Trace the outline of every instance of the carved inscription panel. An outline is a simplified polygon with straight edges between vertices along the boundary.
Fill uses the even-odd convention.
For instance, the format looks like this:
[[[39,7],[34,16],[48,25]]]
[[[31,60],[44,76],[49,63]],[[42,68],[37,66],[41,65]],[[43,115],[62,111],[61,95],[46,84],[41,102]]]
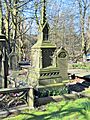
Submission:
[[[42,66],[43,68],[47,67],[52,66],[53,55],[55,50],[56,49],[52,49],[48,48],[47,49],[45,48],[43,49],[42,50]]]

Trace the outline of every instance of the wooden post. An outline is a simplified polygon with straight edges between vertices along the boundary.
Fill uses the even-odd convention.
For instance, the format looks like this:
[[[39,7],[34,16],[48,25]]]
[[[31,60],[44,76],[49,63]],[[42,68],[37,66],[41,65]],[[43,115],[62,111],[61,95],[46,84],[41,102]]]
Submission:
[[[30,87],[28,94],[28,104],[30,109],[33,109],[34,107],[34,96],[33,91],[33,87]]]

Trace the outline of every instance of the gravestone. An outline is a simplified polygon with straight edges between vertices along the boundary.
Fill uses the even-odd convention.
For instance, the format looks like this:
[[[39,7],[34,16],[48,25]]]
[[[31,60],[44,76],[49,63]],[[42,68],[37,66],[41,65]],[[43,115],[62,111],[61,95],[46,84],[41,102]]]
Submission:
[[[57,50],[57,65],[59,69],[60,74],[62,78],[62,80],[68,79],[68,54],[66,50],[62,47],[61,48]]]
[[[10,68],[10,69],[15,70],[17,69],[17,53],[14,52],[14,47],[12,47],[12,51],[9,55],[9,60],[10,66],[9,64]]]
[[[31,71],[29,76],[30,80],[31,81],[32,81],[31,85],[36,81],[38,82],[35,82],[39,85],[46,85],[59,83],[61,80],[61,76],[60,76],[58,67],[56,63],[57,63],[56,60],[56,56],[54,56],[55,51],[56,49],[56,45],[51,43],[48,36],[49,36],[49,25],[47,21],[46,14],[46,1],[44,0],[42,0],[42,17],[41,21],[40,34],[38,38],[38,41],[32,46],[31,51],[31,60],[33,69]]]

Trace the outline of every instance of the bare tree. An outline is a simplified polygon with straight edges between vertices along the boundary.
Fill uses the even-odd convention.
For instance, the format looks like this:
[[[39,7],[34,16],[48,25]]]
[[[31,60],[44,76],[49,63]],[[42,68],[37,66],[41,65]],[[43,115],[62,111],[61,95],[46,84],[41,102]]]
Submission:
[[[86,19],[87,11],[90,6],[90,1],[88,0],[77,0],[79,8],[80,20],[81,36],[82,44],[83,60],[85,61],[86,57],[85,57],[87,53],[87,39],[85,38],[86,34],[85,36],[85,31],[86,27],[85,29],[86,21]]]
[[[5,30],[4,21],[3,9],[2,0],[0,0],[0,33],[5,34]]]

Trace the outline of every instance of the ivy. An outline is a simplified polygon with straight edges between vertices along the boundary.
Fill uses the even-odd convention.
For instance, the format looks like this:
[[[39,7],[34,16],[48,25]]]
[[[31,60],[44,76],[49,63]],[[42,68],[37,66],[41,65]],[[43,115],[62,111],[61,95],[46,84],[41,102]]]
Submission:
[[[37,95],[38,97],[39,98],[51,96],[56,96],[66,94],[68,93],[68,88],[65,86],[61,88],[55,87],[57,88],[42,88],[38,89],[36,97]]]

